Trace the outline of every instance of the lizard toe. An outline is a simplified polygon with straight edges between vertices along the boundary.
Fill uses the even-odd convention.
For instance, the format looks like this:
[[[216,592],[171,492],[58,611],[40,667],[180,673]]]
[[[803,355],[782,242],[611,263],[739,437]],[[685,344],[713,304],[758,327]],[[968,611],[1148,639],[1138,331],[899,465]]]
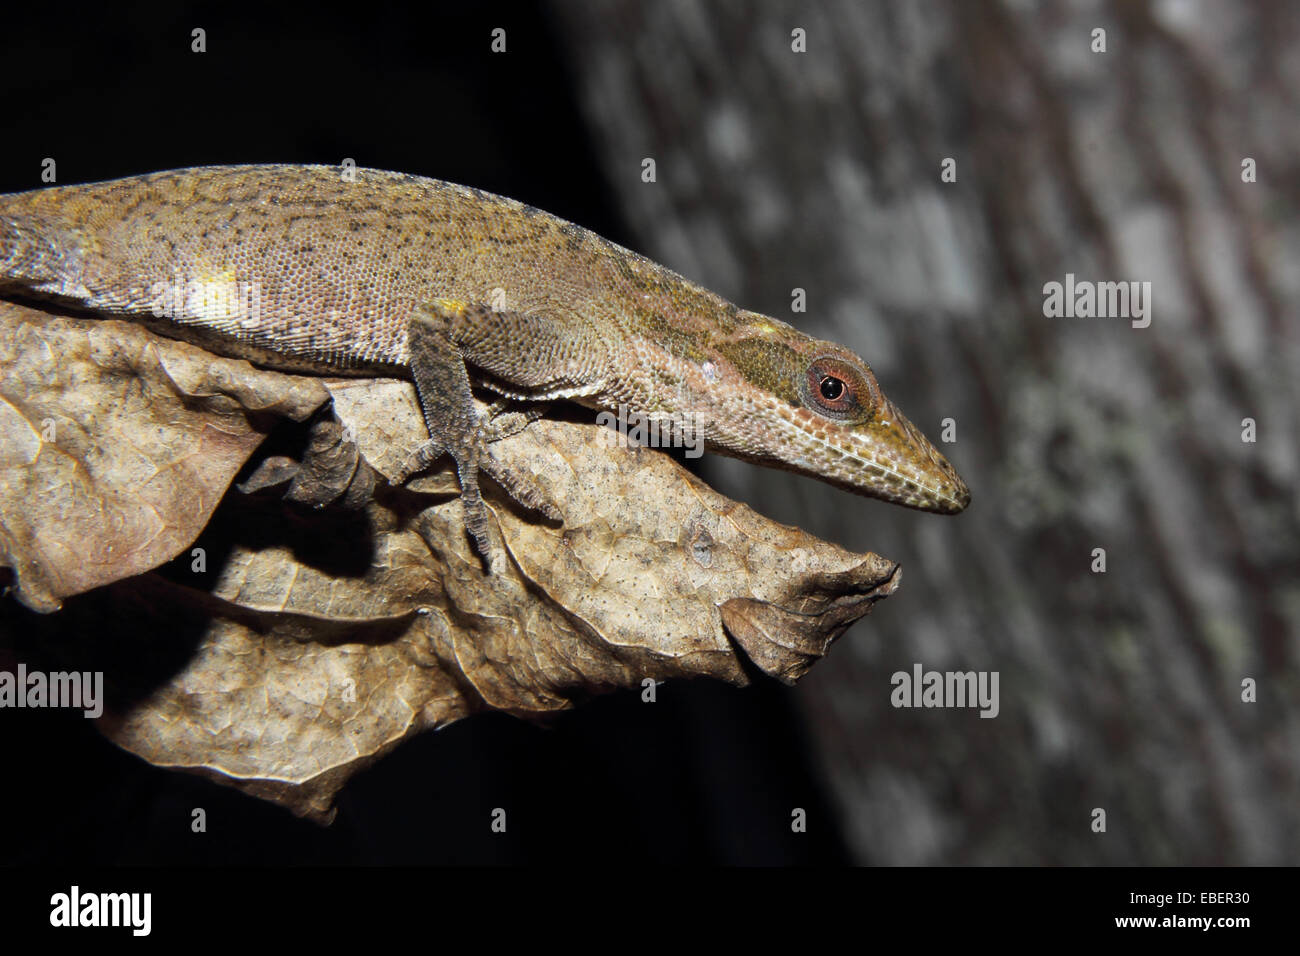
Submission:
[[[395,474],[389,478],[389,485],[401,485],[415,475],[426,470],[447,451],[444,441],[430,439],[424,442],[411,452],[406,458]]]
[[[489,456],[484,456],[481,466],[515,501],[555,522],[563,522],[563,516],[529,474],[500,464]]]

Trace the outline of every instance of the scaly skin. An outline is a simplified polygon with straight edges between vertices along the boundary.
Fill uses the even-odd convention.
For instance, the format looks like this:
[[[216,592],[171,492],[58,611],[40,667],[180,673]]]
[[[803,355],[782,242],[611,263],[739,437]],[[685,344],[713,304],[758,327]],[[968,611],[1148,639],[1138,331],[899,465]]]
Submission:
[[[458,459],[463,489],[483,460],[474,449],[489,429],[472,415],[463,374],[512,398],[572,398],[588,406],[694,418],[712,450],[800,472],[866,495],[933,512],[957,513],[969,503],[969,490],[940,453],[885,397],[865,361],[844,347],[811,338],[781,321],[747,312],[638,254],[528,205],[461,186],[392,172],[356,169],[354,182],[332,167],[278,166],[198,168],[0,196],[0,291],[52,297],[91,310],[140,319],[162,332],[271,367],[319,373],[404,376],[416,381],[432,440],[412,457],[419,468],[446,450]]]

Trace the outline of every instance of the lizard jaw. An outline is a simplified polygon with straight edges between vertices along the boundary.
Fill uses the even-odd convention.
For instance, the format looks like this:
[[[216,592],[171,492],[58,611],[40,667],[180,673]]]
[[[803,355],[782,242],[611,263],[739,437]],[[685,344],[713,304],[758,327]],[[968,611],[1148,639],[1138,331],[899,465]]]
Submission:
[[[970,504],[970,489],[949,462],[913,424],[886,400],[880,417],[867,426],[845,427],[779,402],[768,407],[777,413],[755,428],[737,445],[728,444],[728,452],[823,480],[845,490],[919,510],[941,514],[958,514]]]

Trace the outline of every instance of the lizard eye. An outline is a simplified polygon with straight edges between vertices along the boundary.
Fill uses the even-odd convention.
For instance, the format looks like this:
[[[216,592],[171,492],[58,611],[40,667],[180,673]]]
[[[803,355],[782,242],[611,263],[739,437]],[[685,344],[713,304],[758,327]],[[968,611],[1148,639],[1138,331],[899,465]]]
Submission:
[[[875,391],[868,375],[848,363],[836,358],[824,357],[813,361],[807,369],[805,386],[802,390],[805,405],[818,413],[835,420],[857,419],[875,407]]]

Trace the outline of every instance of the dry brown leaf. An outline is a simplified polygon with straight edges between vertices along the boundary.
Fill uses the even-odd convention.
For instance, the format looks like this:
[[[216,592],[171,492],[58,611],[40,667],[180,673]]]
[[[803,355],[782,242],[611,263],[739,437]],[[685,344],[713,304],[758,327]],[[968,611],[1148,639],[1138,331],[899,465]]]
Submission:
[[[141,634],[185,633],[184,659],[146,681],[134,670],[142,645],[127,641],[121,659],[96,649],[115,691],[100,726],[115,742],[152,763],[200,772],[317,819],[329,819],[334,796],[348,777],[411,734],[489,707],[532,719],[566,708],[595,693],[674,678],[706,676],[746,684],[745,660],[782,680],[797,680],[843,630],[898,586],[899,568],[885,558],[852,553],[766,519],[716,493],[659,451],[616,446],[611,430],[579,422],[543,419],[490,448],[497,460],[526,473],[564,515],[562,526],[522,509],[489,485],[485,492],[509,561],[489,574],[464,531],[455,481],[445,469],[399,490],[374,477],[391,472],[425,433],[412,387],[396,380],[314,379],[255,370],[243,363],[207,358],[222,386],[194,375],[175,387],[177,358],[79,364],[76,391],[87,407],[114,406],[123,393],[139,395],[130,412],[149,420],[163,450],[179,443],[159,423],[176,421],[184,435],[214,429],[257,445],[268,414],[300,421],[330,393],[338,423],[316,421],[297,457],[268,453],[225,501],[196,545],[222,560],[207,574],[190,574],[186,564],[134,578],[148,561],[133,560],[114,586],[69,603],[67,631],[88,614],[134,621]],[[187,355],[186,348],[127,324],[8,313],[0,333],[4,341],[46,338],[59,328],[97,343],[96,355]],[[27,555],[19,554],[24,600],[41,610],[34,581],[56,581],[45,593],[70,595],[63,582],[91,580],[73,564],[56,578],[35,576]],[[194,502],[182,501],[174,514],[156,499],[149,503],[162,527],[194,527]],[[24,518],[26,533],[48,551],[75,519],[47,524]],[[97,523],[105,509],[77,516],[79,534],[110,541],[120,525]],[[189,471],[230,480],[250,451]],[[54,386],[42,405],[3,394],[29,420],[59,404]],[[94,484],[100,498],[114,500],[115,472],[105,469]],[[159,452],[123,423],[142,457],[176,461]],[[123,410],[82,414],[76,422],[118,422]],[[8,543],[13,498],[0,499],[0,523]],[[150,551],[155,567],[190,541]],[[106,366],[115,385],[103,393],[94,373]],[[177,402],[195,423],[167,403],[197,393],[217,398]],[[85,445],[115,443],[86,430]],[[75,497],[59,513],[76,514]]]
[[[55,611],[64,598],[153,568],[173,558],[198,535],[246,459],[263,440],[268,426],[283,416],[302,421],[329,398],[320,382],[252,369],[247,363],[218,358],[193,346],[155,336],[133,323],[64,317],[0,299],[0,513],[0,565],[14,568],[17,599],[36,610]]]

